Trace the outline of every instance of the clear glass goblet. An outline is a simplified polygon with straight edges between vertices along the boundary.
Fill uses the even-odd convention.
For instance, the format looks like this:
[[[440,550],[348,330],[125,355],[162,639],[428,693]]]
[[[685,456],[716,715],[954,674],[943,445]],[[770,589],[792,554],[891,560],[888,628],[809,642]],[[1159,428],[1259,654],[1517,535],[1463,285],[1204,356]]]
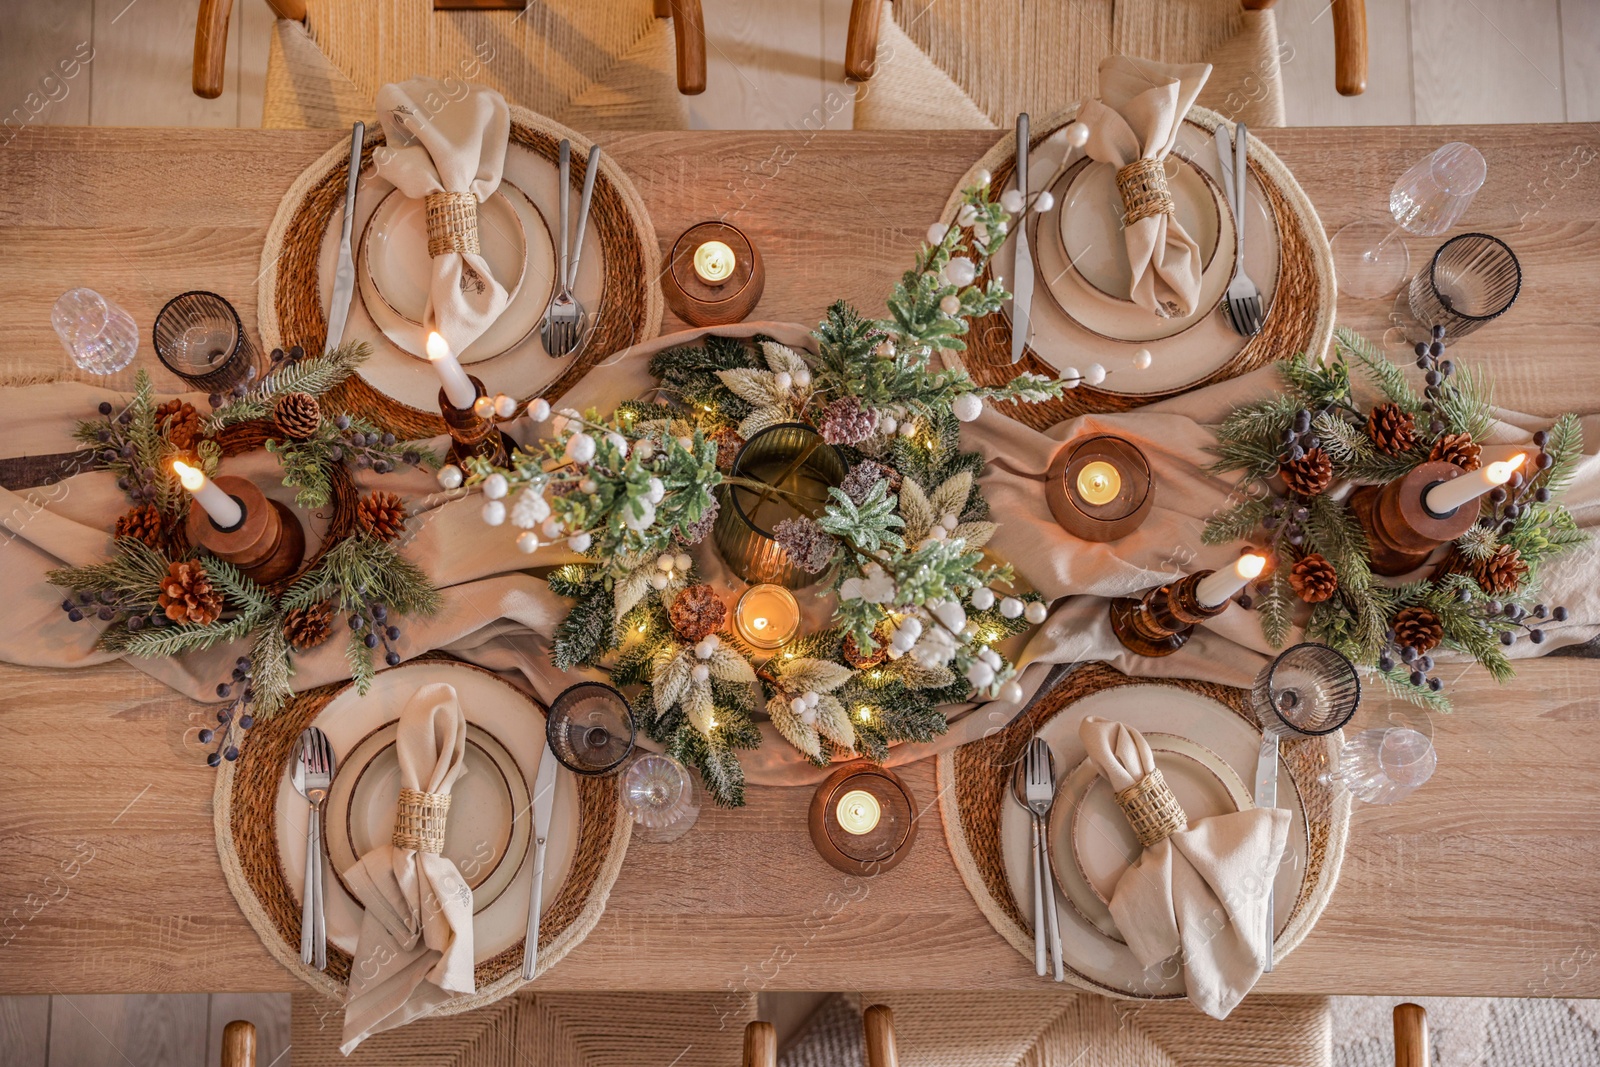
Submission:
[[[1437,767],[1437,753],[1433,744],[1431,719],[1424,710],[1410,708],[1385,709],[1374,723],[1347,737],[1338,754],[1337,762],[1323,777],[1325,782],[1342,784],[1356,799],[1366,803],[1384,805],[1395,803],[1410,795],[1429,780]]]
[[[636,822],[634,833],[647,842],[664,843],[673,841],[686,834],[698,819],[699,803],[692,775],[682,763],[667,754],[645,753],[633,760],[619,780],[622,804]]]
[[[53,305],[51,323],[76,366],[93,374],[107,375],[122,370],[134,359],[138,345],[138,330],[132,316],[124,309],[89,288],[75,288],[64,293]]]

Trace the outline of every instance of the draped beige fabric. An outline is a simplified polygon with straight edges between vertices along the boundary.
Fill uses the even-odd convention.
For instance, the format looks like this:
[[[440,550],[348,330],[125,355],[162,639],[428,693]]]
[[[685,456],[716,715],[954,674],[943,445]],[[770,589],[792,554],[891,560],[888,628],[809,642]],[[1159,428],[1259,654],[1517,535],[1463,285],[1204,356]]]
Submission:
[[[496,88],[509,101],[578,128],[637,129],[679,129],[687,126],[687,112],[675,80],[675,51],[671,21],[654,17],[650,0],[532,0],[524,11],[432,11],[432,0],[309,0],[305,24],[279,19],[270,44],[263,126],[270,128],[344,128],[357,119],[370,119],[379,86],[421,75]]]
[[[1280,52],[1273,12],[1243,11],[1238,0],[1074,0],[1060,3],[1014,0],[883,0],[877,68],[871,80],[856,85],[855,125],[856,129],[1009,127],[1020,110],[1042,119],[1094,94],[1097,62],[1109,55],[1122,54],[1170,63],[1210,62],[1215,69],[1197,103],[1254,126],[1282,126],[1285,120],[1280,71]]]

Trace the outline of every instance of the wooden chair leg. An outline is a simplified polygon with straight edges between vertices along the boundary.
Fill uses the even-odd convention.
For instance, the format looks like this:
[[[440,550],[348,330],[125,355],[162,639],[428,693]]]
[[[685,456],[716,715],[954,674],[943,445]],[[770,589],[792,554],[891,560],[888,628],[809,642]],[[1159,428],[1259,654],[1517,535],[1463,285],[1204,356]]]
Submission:
[[[852,0],[847,32],[845,63],[846,78],[860,82],[868,81],[873,75],[880,34],[881,11],[879,0]]]
[[[1393,1020],[1395,1047],[1395,1067],[1431,1067],[1428,1027],[1425,1009],[1415,1003],[1405,1003],[1395,1006]]]
[[[197,96],[207,99],[214,99],[221,95],[224,87],[227,42],[232,0],[200,0],[196,26],[193,62],[192,89]]]
[[[1366,88],[1368,65],[1368,45],[1365,0],[1332,0],[1331,5],[1335,54],[1335,79],[1337,91],[1342,95],[1350,96],[1361,95]]]
[[[222,1041],[221,1067],[256,1067],[257,1046],[256,1030],[251,1022],[240,1020],[228,1022],[224,1029]]]
[[[706,87],[706,45],[703,13],[700,0],[652,0],[654,16],[660,18],[672,17],[675,42],[677,83],[681,95],[697,95],[704,92]]]
[[[777,1059],[777,1041],[774,1025],[768,1022],[754,1021],[747,1025],[744,1036],[743,1067],[776,1067]]]
[[[866,1009],[863,1019],[865,1042],[866,1067],[897,1067],[898,1061],[892,1009],[884,1005],[874,1005]]]

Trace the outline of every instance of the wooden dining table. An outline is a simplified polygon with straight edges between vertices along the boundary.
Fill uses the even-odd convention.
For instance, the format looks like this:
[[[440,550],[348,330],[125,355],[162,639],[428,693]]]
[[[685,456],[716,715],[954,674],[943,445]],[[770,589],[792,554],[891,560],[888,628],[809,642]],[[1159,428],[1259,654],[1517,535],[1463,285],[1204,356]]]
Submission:
[[[1423,789],[1395,807],[1356,806],[1336,892],[1313,933],[1257,988],[1278,993],[1600,997],[1600,663],[1579,650],[1519,663],[1515,680],[1499,686],[1477,667],[1446,671],[1455,712],[1434,717],[1439,770]],[[269,956],[229,893],[218,861],[212,819],[214,777],[193,737],[209,711],[120,662],[66,673],[0,664],[0,994],[295,990],[300,983]],[[806,831],[811,789],[753,787],[742,810],[705,809],[692,833],[674,844],[633,844],[597,929],[540,983],[558,990],[1037,989],[1033,968],[992,929],[963,885],[944,838],[932,761],[903,768],[925,824],[906,862],[870,880],[844,876],[820,860]],[[86,377],[72,368],[50,326],[50,305],[64,289],[89,285],[127,308],[145,331],[167,298],[193,288],[226,295],[253,331],[264,236],[289,184],[344,132],[31,128],[0,151],[0,382]],[[839,297],[875,313],[963,173],[997,140],[998,132],[816,132],[793,130],[608,134],[596,138],[638,187],[664,252],[685,227],[715,217],[737,224],[763,252],[768,281],[754,318],[811,324]],[[1537,415],[1600,409],[1600,124],[1303,129],[1259,131],[1298,177],[1330,233],[1356,218],[1385,219],[1390,185],[1407,166],[1447,140],[1465,140],[1483,151],[1489,176],[1463,223],[1507,240],[1523,264],[1523,290],[1512,311],[1451,348],[1454,359],[1492,373],[1501,405]],[[1393,300],[1340,300],[1338,321],[1378,337],[1397,316]],[[180,385],[153,360],[145,332],[136,366],[151,369],[159,391]],[[1416,268],[1443,239],[1407,238]]]

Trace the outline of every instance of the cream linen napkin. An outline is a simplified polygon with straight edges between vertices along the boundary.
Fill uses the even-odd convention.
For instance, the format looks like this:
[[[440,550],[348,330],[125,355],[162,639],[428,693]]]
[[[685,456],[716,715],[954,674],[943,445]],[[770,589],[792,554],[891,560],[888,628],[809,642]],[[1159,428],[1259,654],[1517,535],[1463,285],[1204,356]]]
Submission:
[[[1121,168],[1139,159],[1163,160],[1173,148],[1182,122],[1211,72],[1210,64],[1171,65],[1127,56],[1110,56],[1099,66],[1100,98],[1084,101],[1076,117],[1090,129],[1084,152],[1092,158]],[[1197,244],[1169,214],[1154,214],[1124,226],[1125,239],[1133,280],[1129,299],[1162,317],[1183,317],[1196,308],[1203,264]]]
[[[346,1055],[372,1034],[398,1027],[457,996],[474,992],[473,895],[453,862],[441,855],[385,843],[366,853],[343,877],[366,911],[351,967],[341,1048]],[[464,772],[465,720],[452,685],[436,683],[421,687],[401,713],[396,741],[401,787],[428,793],[448,793]]]
[[[379,89],[376,102],[387,143],[373,152],[377,173],[407,196],[419,200],[438,192],[473,193],[480,204],[496,191],[502,176],[510,129],[509,109],[500,92],[472,85],[462,96],[459,84],[453,88],[433,78],[416,78],[406,82],[387,84]],[[425,326],[442,334],[458,354],[495,322],[508,303],[507,291],[494,279],[481,253],[450,251],[433,257]]]
[[[1150,968],[1180,953],[1188,997],[1195,1006],[1214,1018],[1225,1018],[1259,978],[1265,963],[1263,937],[1266,895],[1284,853],[1291,814],[1287,809],[1250,809],[1200,820],[1146,848],[1113,890],[1110,911],[1135,958]],[[1080,739],[1114,793],[1129,788],[1157,767],[1150,748],[1138,730],[1120,723],[1090,716],[1080,724]]]

